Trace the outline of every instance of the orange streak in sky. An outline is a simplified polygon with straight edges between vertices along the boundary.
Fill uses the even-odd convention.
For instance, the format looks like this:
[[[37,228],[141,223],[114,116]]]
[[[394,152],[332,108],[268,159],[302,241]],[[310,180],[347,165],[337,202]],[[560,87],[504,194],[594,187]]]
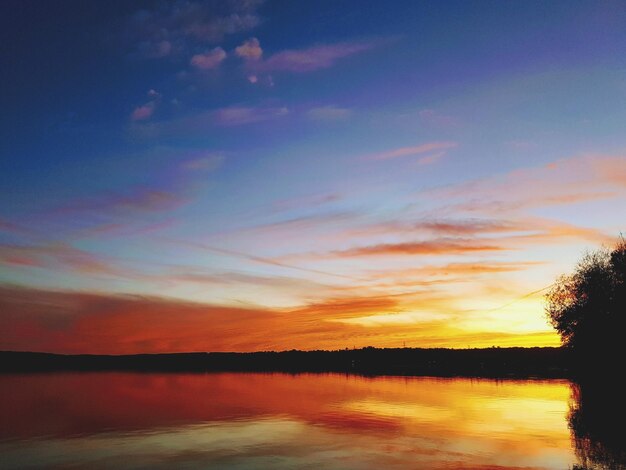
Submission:
[[[65,353],[121,354],[196,351],[239,351],[309,349],[339,349],[372,345],[380,347],[398,347],[405,342],[411,347],[524,346],[558,345],[557,335],[550,331],[530,332],[523,334],[469,331],[456,328],[446,319],[417,322],[380,324],[373,327],[342,321],[372,315],[391,313],[396,305],[389,297],[333,299],[291,311],[218,306],[155,298],[31,290],[5,288],[0,291],[0,350],[26,350]]]

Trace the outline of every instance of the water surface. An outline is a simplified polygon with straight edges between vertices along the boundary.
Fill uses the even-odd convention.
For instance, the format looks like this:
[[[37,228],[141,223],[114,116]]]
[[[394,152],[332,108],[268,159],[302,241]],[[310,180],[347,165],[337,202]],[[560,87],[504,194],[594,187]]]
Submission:
[[[318,468],[527,469],[568,469],[580,461],[568,425],[573,386],[566,380],[506,381],[458,378],[368,377],[334,374],[257,374],[231,373],[185,374],[96,373],[0,375],[0,468]]]

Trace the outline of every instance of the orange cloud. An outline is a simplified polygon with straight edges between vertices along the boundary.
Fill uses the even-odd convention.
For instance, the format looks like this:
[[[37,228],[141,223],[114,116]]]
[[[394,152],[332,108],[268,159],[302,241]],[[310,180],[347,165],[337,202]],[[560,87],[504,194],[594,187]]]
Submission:
[[[226,52],[220,47],[217,47],[202,54],[198,54],[194,55],[191,59],[190,64],[194,67],[201,70],[208,70],[212,69],[217,68],[220,64],[227,56]]]
[[[346,233],[346,237],[350,238],[363,235],[416,233],[416,232],[447,236],[466,236],[528,231],[530,226],[524,221],[515,221],[481,218],[425,218],[414,221],[398,220],[392,220],[375,223],[356,228],[349,229]]]
[[[0,290],[0,331],[0,349],[55,351],[67,353],[121,353],[196,350],[222,350],[235,349],[239,341],[245,342],[246,332],[259,327],[267,320],[272,320],[273,313],[261,310],[202,305],[164,299],[84,293],[43,291],[7,287]]]
[[[417,278],[422,280],[434,277],[442,278],[449,283],[449,276],[461,276],[462,281],[472,277],[487,274],[514,272],[525,270],[543,264],[539,262],[487,262],[450,263],[438,266],[434,265],[426,265],[421,267],[408,269],[376,271],[371,273],[371,279],[389,280],[391,285],[397,285],[397,282],[404,280],[406,281]]]
[[[345,317],[352,317],[356,315],[362,315],[370,313],[381,313],[393,310],[398,307],[398,301],[391,296],[376,296],[372,297],[363,297],[333,298],[327,299],[321,302],[312,303],[295,311],[298,315],[306,315],[334,319]]]
[[[235,48],[235,54],[245,60],[257,60],[261,58],[263,51],[257,38],[253,37],[243,42],[240,46]]]
[[[626,157],[622,156],[617,157],[591,158],[590,166],[596,179],[603,180],[620,187],[626,187]]]
[[[471,332],[451,327],[445,319],[408,323],[382,324],[374,328],[341,320],[389,312],[401,307],[399,297],[392,296],[337,298],[310,304],[294,310],[272,310],[260,308],[237,308],[152,297],[71,292],[57,292],[3,286],[0,290],[0,350],[29,350],[68,353],[119,354],[192,351],[240,351],[300,349],[339,349],[371,345],[396,347],[405,342],[411,346],[447,346],[452,347],[504,345],[541,345],[558,343],[556,335],[550,332],[530,332],[519,335],[495,332]]]
[[[429,255],[458,254],[478,252],[487,252],[500,251],[506,249],[490,240],[489,242],[478,240],[454,238],[442,238],[418,242],[389,243],[365,246],[332,252],[331,254],[336,256],[343,257],[373,256],[378,255]]]

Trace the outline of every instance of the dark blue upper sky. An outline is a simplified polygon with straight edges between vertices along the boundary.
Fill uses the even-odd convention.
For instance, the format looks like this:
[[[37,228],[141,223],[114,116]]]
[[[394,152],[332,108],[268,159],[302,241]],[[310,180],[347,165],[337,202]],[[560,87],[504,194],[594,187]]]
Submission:
[[[159,59],[138,52],[142,41],[153,41],[153,31],[134,30],[138,11],[153,12],[156,27],[184,28],[167,17],[190,2],[163,2],[7,1],[2,4],[2,144],[3,161],[27,170],[76,158],[76,154],[91,155],[130,147],[126,133],[128,113],[144,99],[147,87],[185,102],[186,107],[196,109],[222,107],[237,103],[256,103],[263,100],[277,100],[294,105],[327,100],[353,106],[383,106],[408,100],[438,100],[484,81],[541,70],[601,66],[619,66],[626,42],[625,9],[622,2],[390,2],[271,2],[245,8],[246,2],[201,2],[210,23],[213,10],[227,16],[231,11],[250,11],[258,20],[255,26],[206,40],[183,34],[181,49]],[[181,80],[179,74],[187,72],[190,56],[211,46],[234,47],[251,35],[262,37],[262,48],[266,55],[286,49],[304,49],[313,45],[357,41],[380,41],[367,57],[352,57],[338,75],[331,71],[314,74],[280,76],[280,89],[260,90],[245,86],[228,70],[197,80]],[[227,69],[237,68],[239,64],[222,64]],[[408,86],[414,91],[407,96]]]

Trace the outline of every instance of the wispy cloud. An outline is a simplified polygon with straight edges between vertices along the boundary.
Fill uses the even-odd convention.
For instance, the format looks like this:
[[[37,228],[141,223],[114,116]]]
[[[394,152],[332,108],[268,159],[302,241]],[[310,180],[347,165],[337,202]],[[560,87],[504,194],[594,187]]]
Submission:
[[[56,208],[53,212],[62,213],[92,212],[104,214],[117,213],[128,213],[135,214],[139,212],[157,212],[175,209],[188,201],[188,198],[178,191],[173,189],[167,189],[144,187],[135,187],[119,192],[113,192],[87,198],[81,198],[67,203]]]
[[[235,126],[265,121],[285,116],[290,111],[285,107],[264,107],[260,108],[250,107],[231,106],[226,108],[219,109],[213,113],[214,120],[217,124],[225,126]]]
[[[174,218],[168,218],[161,220],[135,223],[107,222],[90,226],[84,229],[76,231],[71,234],[71,238],[76,240],[95,237],[123,237],[153,234],[173,227],[178,224],[178,220]]]
[[[442,235],[460,236],[477,235],[522,231],[527,230],[529,227],[521,222],[517,222],[494,219],[443,219],[425,219],[419,220],[414,223],[409,223],[404,226],[413,231],[424,231]]]
[[[0,218],[0,232],[16,235],[28,235],[33,233],[32,230],[19,224],[14,223],[8,220]]]
[[[398,219],[393,218],[374,222],[368,221],[363,224],[355,224],[337,237],[341,240],[352,240],[356,239],[390,235],[399,236],[414,236],[418,234],[422,235],[442,237],[456,237],[481,236],[517,232],[527,232],[537,228],[536,224],[529,225],[527,221],[516,221],[494,218],[448,217],[422,217],[412,220],[408,217],[404,216]]]
[[[215,287],[221,290],[233,287],[232,292],[238,292],[248,290],[260,292],[265,296],[272,297],[265,300],[263,304],[271,304],[276,301],[276,297],[280,297],[279,303],[284,304],[286,298],[288,303],[293,303],[298,301],[293,299],[327,295],[334,291],[334,287],[320,282],[289,276],[259,274],[251,271],[246,272],[238,271],[208,271],[195,268],[181,266],[175,269],[167,270],[161,275],[163,282],[185,284],[183,285],[196,284],[206,288]]]
[[[348,108],[344,108],[332,105],[325,106],[312,108],[306,112],[307,117],[314,120],[321,121],[335,121],[347,119],[351,115],[352,111]]]
[[[35,267],[58,270],[70,270],[81,274],[96,275],[104,275],[120,277],[126,277],[125,271],[103,257],[84,250],[79,249],[65,243],[42,245],[0,245],[0,262],[7,265]]]
[[[446,155],[446,151],[441,151],[443,152],[440,152],[429,155],[424,156],[418,159],[417,162],[418,165],[428,165],[433,164],[437,162],[443,157]]]
[[[218,132],[220,127],[232,127],[265,122],[282,118],[290,114],[290,110],[284,106],[250,106],[234,105],[226,107],[199,112],[167,120],[148,122],[138,122],[130,129],[136,136],[144,138],[165,137],[172,136],[177,138],[191,136],[203,136],[212,131]]]
[[[594,177],[601,181],[605,181],[609,184],[621,188],[623,191],[626,187],[626,155],[619,155],[621,156],[607,157],[590,157],[591,161],[591,167],[594,173]],[[568,162],[564,161],[560,162],[556,162],[553,167],[556,171],[568,166]]]
[[[181,165],[181,169],[189,171],[213,171],[220,167],[225,159],[224,153],[208,152],[202,155],[198,155],[186,160]]]
[[[358,247],[330,252],[329,256],[346,257],[380,256],[411,255],[437,255],[462,254],[480,252],[497,252],[505,249],[496,242],[483,240],[451,238],[442,238],[438,239],[414,242],[386,243]]]
[[[494,218],[490,219],[464,218],[433,219],[425,218],[413,222],[409,221],[390,221],[372,224],[348,230],[343,239],[370,237],[380,235],[409,236],[417,234],[421,234],[439,237],[470,237],[477,242],[496,243],[503,249],[514,249],[519,248],[524,244],[548,244],[557,243],[569,238],[604,243],[609,243],[613,239],[600,230],[591,228],[580,227],[561,221],[538,217],[510,214],[511,219]]]
[[[457,146],[458,144],[454,142],[429,142],[421,145],[409,147],[403,147],[369,155],[364,158],[371,160],[386,160],[398,158],[425,154],[426,153],[436,151],[446,151]]]
[[[310,232],[321,226],[325,226],[327,228],[331,226],[341,225],[347,221],[351,221],[359,217],[359,213],[347,211],[336,211],[332,212],[326,212],[316,213],[294,217],[272,222],[269,222],[241,229],[239,231],[252,231],[257,232],[266,231],[276,236],[282,231],[290,230],[297,235]]]
[[[426,265],[414,268],[396,269],[391,269],[376,271],[372,271],[370,275],[372,279],[384,280],[392,285],[399,281],[404,281],[414,282],[415,279],[423,280],[433,278],[443,278],[449,283],[449,276],[459,276],[459,279],[466,282],[470,278],[477,276],[521,271],[545,264],[537,261],[519,262],[483,261],[474,261],[476,262],[452,263],[448,263],[440,265]]]
[[[11,239],[18,244],[23,244],[25,239],[42,246],[58,245],[59,240],[69,243],[72,240],[145,234],[168,229],[176,224],[176,210],[196,199],[199,190],[209,183],[209,174],[217,170],[225,159],[223,153],[207,150],[184,150],[168,148],[159,148],[140,157],[158,156],[161,161],[171,161],[156,168],[152,163],[142,176],[141,183],[130,183],[98,191],[93,190],[88,194],[76,194],[42,207],[35,212],[21,214],[13,219],[26,229],[19,234],[11,235]]]
[[[207,174],[216,170],[224,163],[225,156],[222,152],[210,150],[194,149],[158,148],[153,152],[148,153],[170,162],[156,167],[151,167],[142,184],[133,184],[98,192],[94,191],[91,195],[74,198],[49,209],[48,214],[94,214],[101,218],[130,215],[134,216],[152,213],[160,213],[172,211],[186,204],[192,200],[199,185],[205,184]]]
[[[601,244],[612,244],[616,235],[608,235],[601,230],[593,228],[582,227],[559,221],[540,218],[526,218],[527,228],[527,233],[522,233],[508,236],[501,241],[511,246],[528,244],[545,245],[562,243],[568,240],[583,240]]]
[[[284,71],[298,73],[312,72],[317,70],[331,67],[339,60],[370,49],[376,46],[378,42],[344,42],[334,44],[314,46],[306,49],[288,50],[277,52],[261,62],[256,66],[257,70],[268,72],[275,71]]]
[[[618,197],[626,197],[626,158],[622,156],[586,156],[558,160],[546,165],[518,169],[507,173],[422,192],[421,195],[435,200],[446,201],[455,211],[480,212],[492,214],[528,210],[532,208],[571,204]]]
[[[238,258],[256,263],[289,269],[312,274],[320,274],[327,277],[336,278],[347,279],[355,281],[363,281],[363,279],[358,277],[347,274],[343,274],[336,271],[327,271],[299,266],[268,257],[220,247],[197,242],[177,239],[178,240],[164,239],[164,241],[177,245],[232,257]]]
[[[388,311],[392,311],[398,307],[398,300],[391,296],[375,296],[371,297],[361,296],[356,297],[334,297],[311,303],[296,310],[296,314],[303,315],[323,316],[334,319],[358,316],[374,313],[380,314]]]
[[[339,193],[324,193],[320,194],[316,194],[300,197],[296,197],[289,199],[282,199],[275,201],[272,205],[275,210],[282,211],[315,207],[339,201],[342,197]]]

